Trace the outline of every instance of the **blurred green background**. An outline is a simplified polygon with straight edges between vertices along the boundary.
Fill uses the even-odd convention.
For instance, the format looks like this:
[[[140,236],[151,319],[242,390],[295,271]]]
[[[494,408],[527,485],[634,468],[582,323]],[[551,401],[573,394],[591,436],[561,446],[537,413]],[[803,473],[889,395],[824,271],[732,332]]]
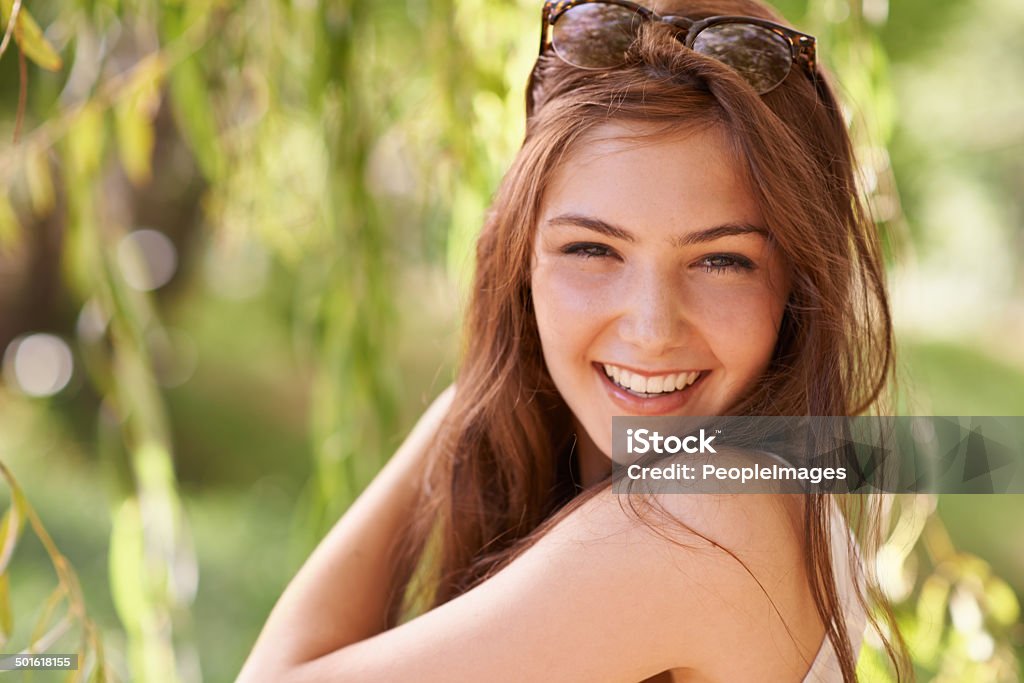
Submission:
[[[25,496],[0,487],[0,651],[16,652],[41,638],[55,642],[50,651],[79,651],[100,680],[231,681],[286,582],[325,530],[397,445],[423,408],[451,379],[472,245],[490,197],[522,138],[523,89],[536,49],[540,0],[251,1],[185,0],[0,0],[3,32],[19,12],[0,55],[0,455]],[[1017,0],[788,0],[776,4],[793,23],[819,36],[822,59],[839,79],[862,166],[863,185],[886,241],[899,342],[900,410],[907,414],[1024,415],[1024,35],[1024,5]],[[1024,646],[1018,606],[1024,593],[1024,497],[1020,496],[949,496],[905,500],[878,567],[898,612],[922,681],[1018,681]],[[860,666],[865,680],[887,680],[870,636]]]

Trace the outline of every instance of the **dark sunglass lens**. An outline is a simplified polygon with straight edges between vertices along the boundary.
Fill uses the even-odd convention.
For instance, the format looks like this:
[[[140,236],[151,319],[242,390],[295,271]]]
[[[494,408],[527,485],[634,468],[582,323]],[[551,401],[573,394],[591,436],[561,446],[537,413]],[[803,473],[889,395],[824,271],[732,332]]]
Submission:
[[[780,84],[789,73],[792,62],[791,48],[787,40],[769,29],[751,24],[735,23],[714,24],[699,33],[695,39],[692,47],[696,52],[715,58],[731,67],[747,80],[759,94],[764,94]]]
[[[605,68],[623,64],[628,50],[636,36],[636,28],[641,18],[636,11],[621,6],[601,3],[588,3],[571,8],[558,17],[552,29],[552,45],[559,57],[572,65],[583,68]]]

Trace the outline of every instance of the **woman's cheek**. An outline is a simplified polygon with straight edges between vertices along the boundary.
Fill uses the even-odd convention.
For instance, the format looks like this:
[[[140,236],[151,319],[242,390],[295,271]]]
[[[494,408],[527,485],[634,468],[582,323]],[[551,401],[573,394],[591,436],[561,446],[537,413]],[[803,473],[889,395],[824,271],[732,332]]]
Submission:
[[[735,370],[747,373],[761,373],[770,360],[776,344],[782,305],[776,292],[761,286],[733,287],[728,293],[697,292],[694,310],[705,338],[718,356]]]
[[[561,332],[572,333],[564,326],[571,321],[577,326],[591,324],[608,313],[617,289],[614,274],[589,271],[584,268],[556,267],[541,264],[535,269],[533,279],[534,309]]]

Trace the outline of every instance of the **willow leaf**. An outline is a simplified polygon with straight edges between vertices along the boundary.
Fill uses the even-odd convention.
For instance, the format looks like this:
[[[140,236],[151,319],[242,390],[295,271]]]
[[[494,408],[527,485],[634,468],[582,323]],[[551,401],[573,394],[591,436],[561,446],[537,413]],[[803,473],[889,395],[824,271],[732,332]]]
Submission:
[[[26,508],[24,499],[20,496],[20,491],[15,490],[11,507],[7,511],[0,522],[0,574],[6,573],[6,569],[21,534],[26,516]]]
[[[153,120],[159,105],[160,97],[160,85],[162,81],[165,67],[161,59],[151,59],[139,66],[132,78],[133,82],[131,95],[122,99],[115,107],[114,116],[115,131],[120,159],[127,175],[137,187],[150,181],[152,173],[152,157],[155,144],[155,136]]]
[[[61,58],[53,47],[46,39],[42,31],[23,3],[19,11],[14,31],[14,39],[26,57],[42,68],[51,71],[58,71],[64,65]],[[13,11],[13,0],[0,0],[0,12],[3,16],[3,22],[5,26]]]
[[[12,248],[18,243],[21,230],[18,218],[5,192],[0,191],[0,252]]]
[[[216,117],[210,99],[208,86],[195,58],[191,58],[182,62],[171,72],[170,79],[171,102],[174,110],[176,121],[185,134],[185,138],[196,157],[206,179],[216,181],[222,179],[225,163],[221,150],[216,123]]]
[[[13,614],[10,603],[9,588],[9,579],[5,572],[0,575],[0,646],[5,644],[13,632]]]
[[[110,545],[110,572],[111,594],[119,616],[127,631],[133,635],[141,634],[144,623],[148,601],[143,581],[145,573],[144,566],[143,530],[137,503],[133,498],[124,502],[114,517]]]
[[[26,150],[25,159],[25,177],[28,188],[31,207],[34,215],[38,218],[44,218],[50,214],[55,204],[55,192],[48,160],[48,148],[43,145],[32,145]]]

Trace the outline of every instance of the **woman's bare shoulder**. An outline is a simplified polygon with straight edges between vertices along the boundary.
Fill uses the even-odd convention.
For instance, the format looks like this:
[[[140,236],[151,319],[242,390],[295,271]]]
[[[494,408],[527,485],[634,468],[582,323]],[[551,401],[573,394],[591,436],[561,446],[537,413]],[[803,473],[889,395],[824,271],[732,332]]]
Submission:
[[[650,603],[660,601],[660,626],[678,637],[663,645],[677,654],[676,666],[700,670],[715,679],[732,680],[758,679],[800,680],[816,654],[823,635],[806,577],[802,499],[798,496],[745,494],[739,495],[662,494],[647,496],[619,496],[608,490],[579,511],[578,525],[596,540],[604,534],[610,551],[597,557],[612,566],[610,574],[632,573],[641,579],[628,585],[634,599]],[[734,657],[736,651],[744,651],[744,658]]]
[[[786,612],[794,612],[775,572],[765,569],[782,563],[760,556],[768,544],[755,543],[755,549],[735,548],[734,553],[748,564],[749,571],[713,543],[678,529],[689,524],[711,539],[720,533],[731,542],[752,541],[753,536],[731,528],[741,520],[751,520],[762,529],[771,528],[760,520],[771,503],[717,501],[702,507],[694,501],[663,501],[665,518],[636,514],[628,501],[604,490],[569,513],[505,568],[468,592],[400,626],[332,653],[296,672],[293,681],[393,679],[425,681],[619,681],[635,683],[666,670],[683,667],[756,678],[754,670],[735,666],[723,672],[718,660],[733,661],[740,647],[749,666],[780,680],[807,670],[785,644],[785,631],[774,627],[766,589]]]

